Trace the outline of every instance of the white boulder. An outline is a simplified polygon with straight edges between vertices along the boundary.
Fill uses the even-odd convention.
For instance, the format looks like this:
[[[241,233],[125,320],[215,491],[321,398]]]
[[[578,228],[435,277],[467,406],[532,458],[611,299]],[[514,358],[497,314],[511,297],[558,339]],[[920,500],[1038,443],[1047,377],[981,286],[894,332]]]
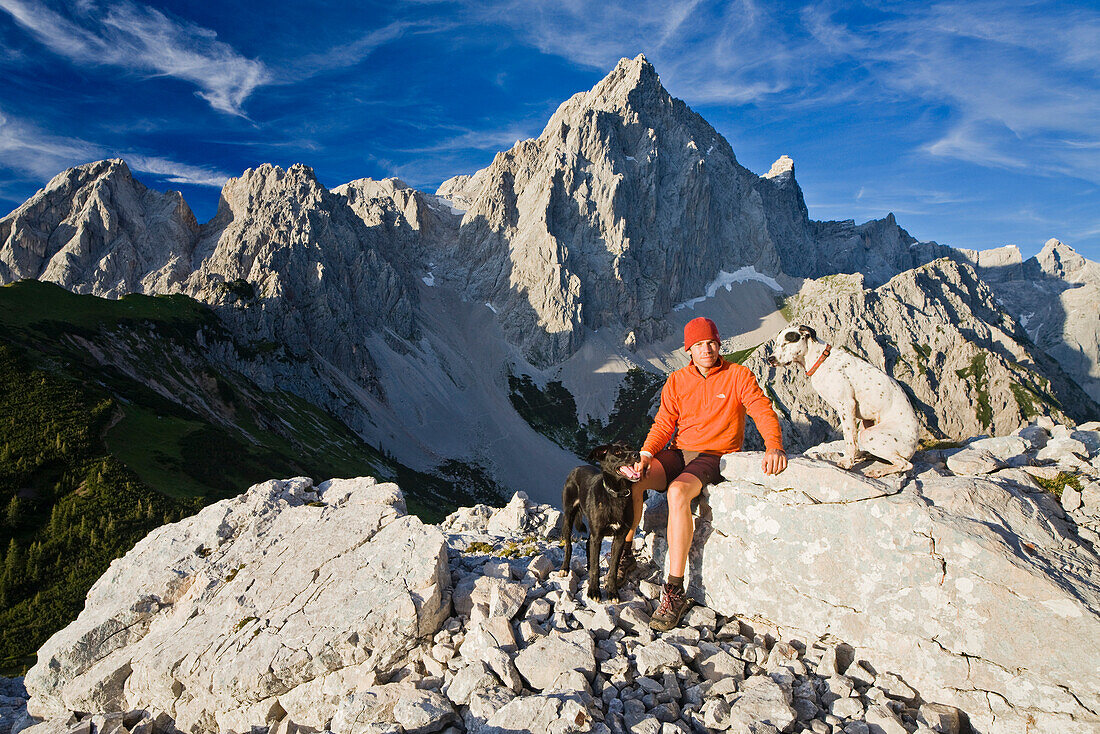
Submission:
[[[421,639],[434,634],[450,613],[450,578],[443,533],[405,514],[404,498],[395,484],[377,484],[374,479],[332,480],[315,487],[308,478],[260,483],[238,497],[213,504],[191,518],[157,529],[111,566],[90,591],[81,616],[46,642],[26,679],[30,713],[38,717],[67,716],[70,711],[108,712],[141,709],[168,714],[181,731],[240,730],[287,716],[299,724],[325,729],[344,695],[397,666]]]
[[[689,592],[722,615],[747,614],[768,620],[788,634],[810,639],[827,632],[859,648],[862,655],[897,673],[926,698],[963,708],[984,733],[1021,731],[1030,716],[1040,729],[1083,733],[1100,727],[1100,674],[1094,656],[1081,654],[1080,640],[1100,639],[1100,559],[1048,509],[1053,505],[1011,483],[971,477],[942,477],[890,484],[868,480],[823,462],[794,457],[784,474],[764,476],[758,452],[727,455],[723,461],[724,482],[711,488],[700,509],[688,571]],[[663,560],[663,537],[652,541],[656,560]],[[664,522],[647,520],[646,525],[660,532]]]

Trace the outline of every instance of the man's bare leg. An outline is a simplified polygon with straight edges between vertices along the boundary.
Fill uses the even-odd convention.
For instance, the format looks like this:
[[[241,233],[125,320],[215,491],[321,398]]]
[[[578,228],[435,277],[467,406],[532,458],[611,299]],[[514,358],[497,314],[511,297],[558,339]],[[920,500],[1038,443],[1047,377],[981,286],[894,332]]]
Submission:
[[[625,538],[628,548],[632,542],[637,528],[642,518],[645,490],[652,489],[663,492],[666,485],[666,480],[663,465],[658,461],[653,461],[649,464],[646,475],[632,485],[633,523]]]
[[[687,559],[694,532],[694,525],[691,513],[691,501],[700,494],[703,484],[699,478],[689,473],[682,473],[668,486],[667,497],[668,511],[667,538],[668,546],[669,576],[682,578],[685,572]]]

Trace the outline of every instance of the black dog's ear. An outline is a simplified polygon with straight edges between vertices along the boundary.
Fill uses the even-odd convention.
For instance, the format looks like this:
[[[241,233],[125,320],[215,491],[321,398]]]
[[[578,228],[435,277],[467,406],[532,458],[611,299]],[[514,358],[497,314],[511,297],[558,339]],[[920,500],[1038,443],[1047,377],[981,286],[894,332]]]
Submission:
[[[586,460],[591,463],[596,464],[600,463],[604,458],[611,447],[611,445],[602,445],[593,449],[588,455]]]
[[[798,332],[814,340],[817,340],[817,336],[816,331],[812,328],[803,324],[798,327]]]

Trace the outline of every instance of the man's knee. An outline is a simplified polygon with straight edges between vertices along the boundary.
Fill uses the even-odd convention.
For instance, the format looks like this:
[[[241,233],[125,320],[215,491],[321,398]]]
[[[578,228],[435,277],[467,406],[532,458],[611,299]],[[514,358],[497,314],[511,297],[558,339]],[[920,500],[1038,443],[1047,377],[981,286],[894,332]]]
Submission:
[[[679,508],[685,507],[689,507],[691,502],[701,491],[701,483],[697,480],[682,480],[678,478],[669,484],[667,492],[667,501],[670,507],[675,506]]]

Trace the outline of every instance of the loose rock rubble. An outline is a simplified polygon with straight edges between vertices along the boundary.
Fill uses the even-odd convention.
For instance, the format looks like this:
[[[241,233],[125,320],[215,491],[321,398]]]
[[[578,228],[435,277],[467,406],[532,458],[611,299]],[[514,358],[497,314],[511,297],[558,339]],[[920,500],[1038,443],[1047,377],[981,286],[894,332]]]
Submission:
[[[648,627],[660,572],[640,549],[641,577],[625,584],[620,604],[594,603],[583,594],[583,558],[575,558],[573,574],[557,574],[564,553],[559,543],[527,532],[555,526],[560,513],[547,505],[533,505],[518,493],[505,508],[463,508],[443,522],[455,612],[386,674],[374,676],[337,701],[323,724],[334,734],[374,732],[437,732],[483,734],[512,731],[685,733],[710,731],[755,732],[864,732],[876,720],[918,732],[958,732],[965,717],[949,707],[930,708],[898,676],[868,673],[873,665],[856,659],[855,650],[835,640],[785,640],[698,605],[689,612],[683,626],[658,637]],[[121,713],[58,717],[24,729],[32,721],[24,715],[14,717],[14,731],[74,733],[170,731],[171,721],[157,712],[137,710]],[[276,734],[318,730],[291,718],[276,700],[256,723]],[[16,700],[26,698],[15,683]]]

